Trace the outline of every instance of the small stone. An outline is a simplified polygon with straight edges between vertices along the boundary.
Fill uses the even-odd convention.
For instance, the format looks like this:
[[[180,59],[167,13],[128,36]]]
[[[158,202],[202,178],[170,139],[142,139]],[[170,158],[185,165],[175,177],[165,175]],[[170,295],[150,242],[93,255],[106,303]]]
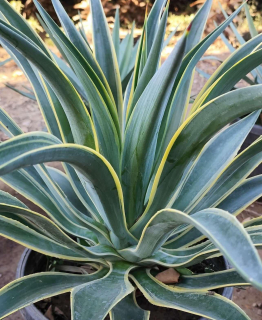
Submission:
[[[165,284],[171,284],[178,283],[178,282],[180,275],[175,269],[171,268],[170,268],[166,270],[157,274],[156,279]]]
[[[262,310],[258,310],[257,313],[258,315],[262,315]]]
[[[52,306],[51,304],[45,314],[46,315],[44,316],[50,320],[55,320],[54,317],[52,310]]]
[[[252,306],[252,307],[256,308],[257,307],[257,303],[253,303]]]

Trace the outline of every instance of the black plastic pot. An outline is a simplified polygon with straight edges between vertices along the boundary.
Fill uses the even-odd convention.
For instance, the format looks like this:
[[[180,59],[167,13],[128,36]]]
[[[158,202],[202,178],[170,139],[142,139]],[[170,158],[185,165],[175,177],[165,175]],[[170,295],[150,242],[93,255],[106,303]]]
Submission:
[[[46,262],[46,257],[43,255],[28,249],[26,249],[23,253],[20,260],[17,268],[16,277],[17,278],[36,273],[42,271],[42,267]],[[24,308],[25,309],[20,310],[20,312],[25,320],[48,320],[35,306],[34,304],[33,304],[29,306]]]
[[[33,251],[26,249],[22,255],[20,260],[18,266],[16,274],[16,278],[18,278],[31,274],[43,271],[43,266],[46,262],[46,257],[43,255]],[[33,304],[27,307],[26,307],[20,311],[22,315],[25,320],[48,320]],[[223,296],[229,299],[232,299],[233,288],[224,288],[222,294]],[[231,268],[225,259],[225,265],[226,269]],[[198,320],[208,320],[202,318]],[[127,319],[122,319],[125,320]]]

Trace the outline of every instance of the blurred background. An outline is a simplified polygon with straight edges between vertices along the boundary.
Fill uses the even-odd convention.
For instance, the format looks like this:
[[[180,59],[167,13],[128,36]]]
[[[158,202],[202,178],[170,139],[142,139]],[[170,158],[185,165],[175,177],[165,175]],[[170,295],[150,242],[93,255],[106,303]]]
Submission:
[[[136,34],[139,35],[139,30],[142,26],[144,20],[146,9],[150,10],[155,0],[146,0],[142,1],[136,0],[102,0],[103,5],[109,24],[113,28],[115,10],[119,7],[120,11],[121,26],[124,31],[130,29],[134,20],[137,30]],[[182,32],[191,20],[193,16],[205,0],[170,0],[170,12],[168,22],[168,27],[167,32],[171,32],[179,24],[178,31]],[[83,0],[60,0],[70,16],[74,20],[77,25],[80,15],[83,20],[87,31],[90,26],[90,12],[89,1]],[[214,29],[214,19],[218,24],[223,21],[224,17],[221,11],[221,6],[225,9],[228,14],[232,13],[242,2],[242,0],[213,0],[213,5],[207,25],[206,32],[208,33]],[[44,31],[37,21],[36,10],[32,0],[13,1],[13,0],[9,2],[27,18],[32,25],[44,36]],[[262,15],[262,0],[248,0],[251,14],[253,18],[258,31],[262,31],[261,17]],[[243,36],[248,40],[248,26],[243,14],[240,14],[235,22]],[[52,17],[58,22],[50,0],[39,0]],[[230,41],[235,45],[234,40],[234,36],[228,29],[227,34]],[[123,30],[122,35],[124,37],[125,33]]]

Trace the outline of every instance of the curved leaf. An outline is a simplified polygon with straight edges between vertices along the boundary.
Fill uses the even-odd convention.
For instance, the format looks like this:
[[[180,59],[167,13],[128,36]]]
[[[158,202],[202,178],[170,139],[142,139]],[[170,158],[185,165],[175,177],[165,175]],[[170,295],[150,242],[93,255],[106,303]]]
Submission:
[[[90,197],[95,204],[100,214],[111,233],[111,239],[117,248],[126,246],[129,242],[134,243],[134,239],[129,233],[126,227],[123,198],[121,186],[118,178],[114,170],[104,157],[92,149],[81,146],[66,144],[54,145],[56,142],[51,135],[45,134],[35,134],[36,141],[28,141],[32,134],[27,135],[25,134],[9,140],[1,144],[0,149],[0,155],[4,154],[7,147],[15,144],[16,148],[11,149],[5,156],[10,159],[7,162],[4,157],[1,158],[2,162],[0,173],[2,175],[22,167],[50,161],[59,161],[66,162],[74,166],[82,175],[85,182],[85,186]],[[44,145],[51,142],[53,146],[39,149],[40,145],[40,141],[44,141]],[[20,143],[27,140],[27,145]],[[20,156],[14,158],[19,152]]]
[[[15,220],[10,219],[0,215],[0,235],[1,235],[29,248],[45,255],[51,256],[62,259],[81,261],[95,261],[100,260],[98,256],[91,254],[87,252],[79,252],[75,250],[70,249],[67,247],[43,235]]]
[[[95,135],[93,124],[86,108],[77,92],[69,81],[52,60],[51,60],[23,34],[19,31],[0,19],[0,36],[3,38],[21,52],[22,52],[24,56],[32,62],[49,82],[61,102],[69,121],[75,142],[81,144],[89,146],[94,148],[96,143],[96,133]]]
[[[217,207],[223,210],[225,210],[235,215],[237,215],[242,212],[246,208],[260,197],[262,196],[262,176],[260,175],[248,179],[246,180],[242,183],[228,196],[220,203]]]
[[[224,73],[238,62],[244,58],[254,50],[257,46],[257,45],[261,43],[262,35],[258,35],[258,36],[252,39],[243,45],[241,46],[222,63],[212,75],[205,85],[203,87],[200,92],[196,98],[195,103],[199,99],[210,86],[224,74]]]
[[[82,203],[79,199],[78,196],[73,188],[69,179],[67,175],[60,170],[57,169],[52,167],[47,166],[46,168],[48,171],[53,180],[59,187],[63,193],[65,197],[67,197],[72,206],[84,214],[88,216],[90,216],[90,214],[87,209]]]
[[[255,68],[262,63],[262,48],[246,56],[235,64],[217,79],[201,97],[198,101],[194,103],[192,107],[191,112],[193,112],[206,103],[219,96],[227,92],[233,88],[235,84],[239,81],[246,75]]]
[[[142,216],[131,230],[136,235],[140,234],[147,221],[152,217],[155,212],[167,206],[172,206],[174,198],[191,166],[199,153],[208,140],[216,133],[233,120],[240,116],[261,108],[261,90],[262,86],[257,86],[240,89],[223,95],[208,103],[188,118],[173,137],[166,151],[156,174],[147,206]]]
[[[152,45],[156,35],[157,31],[159,27],[160,19],[161,14],[165,5],[167,1],[168,0],[156,0],[148,16],[147,21],[147,35],[148,49],[148,53],[150,52]]]
[[[164,38],[165,34],[167,20],[168,14],[168,6],[165,10],[161,19],[160,24],[152,44],[152,48],[149,53],[145,66],[141,75],[139,79],[139,81],[135,89],[134,95],[132,99],[132,105],[130,106],[130,110],[132,111],[137,102],[141,95],[159,67],[159,65],[163,43]]]
[[[119,62],[119,56],[120,38],[120,23],[119,12],[119,8],[116,8],[115,17],[114,26],[112,36],[113,41],[117,58]]]
[[[59,0],[52,0],[52,3],[59,19],[68,37],[75,46],[90,65],[95,72],[103,83],[108,86],[107,81],[106,83],[105,77],[100,67],[94,57],[92,52],[90,48],[77,30],[72,21],[69,17],[61,4]],[[39,3],[35,0],[34,1],[36,7],[39,7]]]
[[[143,233],[135,250],[125,249],[120,252],[122,256],[132,255],[140,259],[147,258],[158,250],[162,246],[172,233],[175,228],[180,225],[186,223],[194,226],[213,242],[216,247],[221,251],[228,260],[237,270],[246,281],[258,288],[262,289],[262,264],[258,254],[249,236],[243,227],[235,217],[225,211],[210,208],[193,214],[189,216],[179,211],[170,209],[160,211],[151,219],[144,229]]]
[[[61,140],[62,140],[64,135],[61,129],[60,123],[58,119],[62,120],[62,117],[58,117],[56,110],[54,106],[50,100],[50,95],[46,86],[45,86],[43,78],[39,75],[37,69],[35,73],[35,71],[27,60],[14,47],[4,40],[1,41],[2,44],[10,54],[13,58],[17,64],[27,77],[31,84],[34,90],[35,95],[39,106],[41,110],[47,127],[50,133],[51,133]],[[67,121],[66,135],[65,133],[65,137],[66,136],[70,137],[71,130]]]
[[[12,25],[17,29],[19,30],[28,37],[38,46],[49,56],[50,54],[46,47],[41,39],[28,22],[9,4],[7,0],[2,0],[0,6],[0,10],[4,15],[5,17],[10,23]]]
[[[189,100],[188,91],[184,88],[190,88],[192,77],[192,73],[200,59],[213,42],[225,29],[234,18],[240,11],[243,5],[242,5],[225,21],[200,42],[191,49],[184,58],[180,68],[178,76],[171,97],[172,98],[166,111],[165,117],[160,132],[158,147],[159,154],[157,156],[156,161],[161,161],[162,156],[176,131],[177,131],[183,120]],[[192,22],[191,30],[195,30],[194,26],[196,23],[196,30],[199,25],[202,26],[198,32],[202,30],[204,22],[208,14],[212,1],[206,1],[204,5],[200,10],[198,14]],[[200,40],[201,32],[198,35],[198,41]],[[190,38],[192,44],[193,39]]]
[[[221,174],[221,173],[229,164],[233,160],[251,129],[255,123],[261,111],[258,111],[228,127],[210,140],[205,146],[197,158],[192,167],[185,182],[180,190],[178,195],[172,206],[172,208],[186,212],[190,212],[190,208],[195,205],[196,202],[200,201],[203,195],[206,191]]]
[[[64,273],[52,272],[39,273],[23,277],[12,282],[0,289],[0,319],[2,319],[16,311],[40,300],[71,291],[75,287],[88,282],[94,281],[103,277],[107,273],[108,269],[101,269],[95,273],[88,275],[72,275]]]
[[[218,288],[222,288],[232,286],[243,286],[250,285],[233,269],[223,271],[210,273],[194,275],[190,276],[180,276],[178,285],[176,283],[176,287],[186,290],[192,291],[193,290],[213,290]]]
[[[200,202],[195,206],[191,212],[195,212],[203,209],[209,207],[214,207],[218,205],[224,199],[232,193],[244,180],[262,161],[262,154],[261,150],[262,140],[258,138],[255,142],[239,154],[228,166],[222,173],[213,186],[208,191]]]
[[[121,81],[119,69],[115,50],[110,32],[102,6],[100,0],[91,0],[90,5],[92,14],[93,32],[94,51],[95,53],[96,59],[102,70],[108,82],[113,94],[118,112],[120,125],[122,122],[122,115],[123,109],[122,102],[123,104],[122,94]]]
[[[104,127],[110,127],[104,134],[104,138],[100,138],[100,143],[103,147],[102,150],[106,149],[103,141],[108,135],[108,138],[114,133],[111,144],[113,145],[117,141],[119,145],[120,130],[116,107],[104,86],[90,64],[88,63],[77,49],[69,40],[39,3],[36,2],[36,5],[45,22],[53,33],[56,39],[63,51],[66,58],[76,74],[88,99],[89,104],[92,110],[93,116],[96,120],[95,125],[98,121],[98,127],[97,129],[98,133],[105,131]],[[107,158],[110,159],[110,154],[107,154]],[[117,135],[114,131],[118,131],[119,137]]]
[[[103,320],[111,309],[120,301],[133,291],[134,291],[134,288],[128,280],[128,274],[134,266],[133,266],[126,262],[112,263],[110,271],[105,277],[99,280],[95,281],[75,287],[72,291],[71,307],[72,313],[72,320],[82,320],[86,319],[93,320]]]
[[[169,286],[165,285],[158,281],[150,274],[149,270],[139,270],[132,272],[132,278],[140,290],[149,301],[151,303],[158,306],[176,309],[192,313],[204,317],[216,320],[250,320],[250,318],[235,304],[231,301],[215,293],[210,295],[208,291],[197,292],[181,292],[181,290],[174,287],[170,288]]]
[[[84,254],[89,251],[85,249],[78,244],[69,237],[58,228],[52,221],[45,217],[37,213],[25,208],[21,208],[14,205],[9,205],[0,203],[0,215],[7,213],[11,213],[15,216],[22,217],[26,219],[37,227],[41,231],[44,236],[49,238],[60,244],[69,248],[76,251],[76,253]]]
[[[138,216],[142,213],[145,195],[152,171],[157,139],[157,134],[172,87],[179,69],[185,47],[187,36],[184,36],[174,49],[166,61],[156,73],[147,86],[137,103],[131,115],[126,129],[122,159],[122,182],[125,201],[128,225],[132,226]]]
[[[68,214],[68,210],[64,207],[63,209],[61,205],[47,187],[43,179],[44,166],[42,164],[37,170],[32,168],[10,173],[4,176],[2,180],[30,200],[45,210],[52,219],[68,232],[75,235],[89,239],[94,243],[98,242],[95,235],[79,226],[79,221],[74,220],[72,216],[69,212],[69,216],[64,216],[65,212]],[[1,126],[6,134],[12,137],[15,135],[19,135],[23,132],[10,117],[1,110],[0,117],[4,122]],[[89,200],[86,207],[90,208],[90,199],[87,194],[73,169],[65,165],[65,167],[69,172],[69,176],[73,178],[73,185],[77,184],[76,188],[77,192],[82,191],[82,194],[85,200]],[[93,207],[92,208],[91,213],[96,218]],[[99,240],[105,241],[104,236]],[[47,186],[49,183],[46,179]],[[74,222],[78,222],[77,226]],[[106,244],[108,244],[108,240],[106,240]]]
[[[128,295],[119,302],[117,304],[111,311],[110,314],[111,320],[121,320],[125,319],[128,314],[128,320],[138,320],[136,319],[143,320],[149,320],[150,315],[150,311],[148,311],[141,309],[138,305],[136,301],[135,292],[132,292],[134,293]]]

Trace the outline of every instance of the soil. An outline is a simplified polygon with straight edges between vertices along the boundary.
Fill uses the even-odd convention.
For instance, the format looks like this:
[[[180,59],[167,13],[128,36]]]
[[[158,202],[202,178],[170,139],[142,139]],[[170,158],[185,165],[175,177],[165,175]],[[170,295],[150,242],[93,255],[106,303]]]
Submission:
[[[24,132],[35,131],[42,131],[45,127],[41,114],[35,102],[27,98],[20,95],[5,87],[4,83],[8,82],[10,84],[21,90],[25,90],[23,86],[30,86],[25,77],[17,67],[14,62],[10,62],[4,66],[0,67],[0,106],[9,113],[10,116],[20,125]],[[7,284],[15,278],[15,274],[18,262],[23,251],[24,247],[0,236],[0,288]],[[233,301],[239,305],[248,315],[253,320],[262,320],[262,311],[261,307],[262,299],[262,293],[253,288],[248,288],[244,289],[234,289]],[[240,220],[248,219],[251,217],[256,217],[262,215],[262,206],[258,202],[248,208],[245,212],[240,215]],[[30,202],[26,199],[19,195],[12,189],[0,182],[0,189],[10,193],[16,196],[32,209],[38,212],[42,212],[40,208]],[[217,67],[217,63],[213,62],[201,61],[198,67],[208,73],[212,73]],[[196,94],[206,81],[205,79],[196,73],[193,88],[193,94]],[[161,314],[156,318],[152,318],[149,320],[169,320],[173,319],[180,320],[179,315],[175,318],[170,315],[168,309],[162,309]],[[224,58],[229,54],[225,53],[221,54],[221,48],[215,47],[211,47],[212,52],[210,51],[208,55],[214,54]],[[18,312],[7,317],[6,320],[22,320],[22,316]],[[0,62],[8,57],[4,50],[0,47]],[[2,141],[6,139],[5,135],[0,132],[0,140]],[[69,307],[67,299],[60,302]],[[191,315],[187,320],[195,320],[194,316]],[[171,49],[168,46],[166,53]],[[53,298],[55,302],[58,298]]]

